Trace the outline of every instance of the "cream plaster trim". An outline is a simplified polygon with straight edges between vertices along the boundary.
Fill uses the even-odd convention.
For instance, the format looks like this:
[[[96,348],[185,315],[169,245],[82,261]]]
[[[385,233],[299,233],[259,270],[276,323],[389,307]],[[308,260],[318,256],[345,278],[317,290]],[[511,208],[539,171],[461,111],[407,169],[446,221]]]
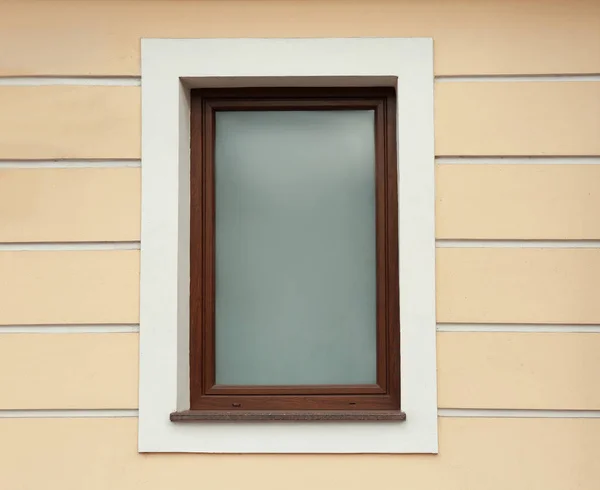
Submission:
[[[142,231],[141,266],[139,452],[265,453],[437,453],[437,435],[435,289],[433,83],[433,44],[431,39],[371,38],[337,39],[142,39]],[[311,85],[398,84],[399,225],[400,229],[400,302],[402,353],[402,406],[408,421],[401,423],[212,423],[180,424],[169,422],[169,412],[188,408],[189,254],[189,88],[204,86]]]

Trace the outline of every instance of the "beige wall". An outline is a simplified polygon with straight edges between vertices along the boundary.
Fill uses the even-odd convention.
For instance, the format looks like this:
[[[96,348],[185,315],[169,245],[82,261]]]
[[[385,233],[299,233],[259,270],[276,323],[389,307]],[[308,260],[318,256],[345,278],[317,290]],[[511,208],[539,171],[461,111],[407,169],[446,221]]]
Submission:
[[[138,311],[140,191],[140,93],[136,86],[91,86],[78,79],[70,85],[38,86],[57,79],[0,78],[0,468],[0,490],[98,490],[185,489],[200,478],[207,489],[359,489],[375,487],[438,490],[543,490],[597,489],[600,478],[600,388],[600,332],[600,251],[594,242],[581,249],[582,241],[600,239],[600,81],[589,79],[514,79],[519,75],[600,74],[600,2],[593,0],[368,0],[160,0],[0,1],[0,77],[139,77],[139,37],[434,36],[436,84],[437,290],[440,455],[357,455],[351,456],[137,455],[135,417],[123,417],[137,407],[137,333]],[[564,410],[586,411],[564,419]]]

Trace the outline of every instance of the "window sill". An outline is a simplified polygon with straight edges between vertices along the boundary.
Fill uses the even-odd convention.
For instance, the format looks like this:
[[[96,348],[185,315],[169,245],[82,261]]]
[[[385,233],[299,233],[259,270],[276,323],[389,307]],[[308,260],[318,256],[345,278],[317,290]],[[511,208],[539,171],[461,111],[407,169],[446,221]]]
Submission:
[[[175,422],[216,421],[402,421],[406,420],[406,413],[399,411],[221,411],[187,410],[189,411],[173,412],[170,416],[170,421]]]

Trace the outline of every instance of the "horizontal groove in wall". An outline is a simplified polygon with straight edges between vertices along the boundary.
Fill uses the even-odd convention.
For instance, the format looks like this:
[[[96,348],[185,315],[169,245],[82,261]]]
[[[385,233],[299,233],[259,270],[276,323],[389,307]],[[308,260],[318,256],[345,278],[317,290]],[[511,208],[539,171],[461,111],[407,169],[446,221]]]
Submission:
[[[0,410],[0,418],[109,418],[138,417],[138,409],[50,409],[32,409],[30,410]]]
[[[540,333],[600,333],[600,325],[549,324],[462,324],[454,323],[450,324],[444,323],[437,323],[437,332],[507,332]]]
[[[462,239],[458,240],[444,239],[438,239],[436,242],[436,248],[562,248],[566,249],[573,248],[584,248],[591,249],[600,248],[600,240],[478,240]]]
[[[493,157],[445,157],[441,156],[434,159],[437,164],[464,164],[519,165],[531,164],[580,165],[585,164],[596,165],[600,164],[600,156],[574,156],[570,157],[558,156],[550,156],[538,157],[534,156],[514,157],[497,156]],[[88,160],[74,159],[50,160],[0,160],[0,168],[98,168],[141,167],[141,159],[123,159],[101,160],[92,159]]]
[[[142,166],[140,159],[124,159],[120,160],[116,160],[0,160],[0,169],[7,168],[92,168],[133,168]]]
[[[544,333],[600,333],[600,325],[551,324],[457,324],[437,323],[437,332],[505,332]],[[81,333],[137,333],[140,329],[139,324],[119,324],[89,325],[84,324],[80,325],[22,325],[0,326],[0,333]]]
[[[115,324],[98,324],[96,325],[22,325],[0,326],[0,334],[13,334],[28,333],[37,334],[41,333],[46,334],[66,334],[73,333],[77,334],[94,333],[139,333],[139,324],[125,324],[121,325]]]
[[[66,85],[110,86],[141,86],[141,81],[140,77],[80,77],[76,76],[70,77],[14,77],[6,76],[0,78],[0,86],[43,86]]]
[[[571,82],[600,81],[600,74],[566,74],[544,75],[528,75],[525,74],[521,75],[457,75],[439,76],[435,77],[435,82],[524,82]]]
[[[492,157],[488,156],[482,157],[476,157],[472,156],[466,157],[447,157],[439,156],[434,159],[437,164],[458,164],[463,165],[468,164],[483,165],[481,164],[500,165],[524,165],[528,164],[533,165],[570,165],[568,164],[578,165],[587,164],[596,165],[600,164],[600,156],[546,156],[541,157],[533,156],[512,157],[498,156]]]
[[[595,249],[600,248],[600,240],[475,240],[465,239],[457,240],[437,239],[435,248],[540,248],[573,249],[577,248],[588,249]],[[35,243],[31,242],[21,243],[0,243],[0,251],[70,251],[85,250],[89,251],[106,250],[139,250],[141,246],[141,241],[125,242],[47,242]]]
[[[70,85],[107,86],[141,86],[141,77],[136,76],[112,77],[92,77],[74,76],[68,77],[52,76],[42,77],[32,76],[28,77],[4,76],[0,78],[0,86],[37,86]],[[465,82],[574,82],[600,81],[600,74],[566,74],[544,75],[531,75],[524,74],[520,75],[460,75],[436,76],[435,81],[440,83]]]
[[[526,157],[506,157],[502,156],[490,157],[471,157],[435,157],[436,164],[463,164],[518,165],[534,164],[555,165],[600,165],[600,156],[578,156],[566,157],[562,156]],[[49,160],[0,160],[0,168],[102,168],[141,167],[141,159],[123,159],[101,160],[91,159],[87,160],[75,159]]]
[[[434,159],[437,164],[472,164],[477,165],[482,164],[499,165],[524,165],[529,164],[542,165],[600,165],[600,156],[574,156],[570,157],[558,156],[550,156],[538,157],[534,156],[514,157],[497,156],[493,157],[445,157],[441,156]],[[75,159],[49,160],[0,160],[0,168],[122,168],[141,167],[141,159],[123,159],[101,160],[91,159],[87,160]]]
[[[447,409],[438,409],[438,416],[443,417],[485,418],[600,418],[600,410],[545,410],[533,409],[529,410],[519,409]]]
[[[140,241],[133,241],[131,242],[67,242],[37,243],[0,243],[0,251],[75,251],[80,250],[87,251],[110,250],[140,250]]]
[[[600,418],[600,410],[560,410],[484,409],[438,409],[438,417],[486,418]],[[134,409],[55,409],[51,410],[43,409],[33,409],[29,410],[0,410],[0,418],[111,418],[138,417],[138,410]]]
[[[600,325],[551,324],[460,324],[438,323],[436,328],[438,332],[507,332],[540,333],[600,333]],[[83,324],[81,325],[20,325],[0,326],[0,334],[7,333],[44,333],[53,334],[74,333],[78,334],[91,333],[137,333],[141,330],[139,324]]]

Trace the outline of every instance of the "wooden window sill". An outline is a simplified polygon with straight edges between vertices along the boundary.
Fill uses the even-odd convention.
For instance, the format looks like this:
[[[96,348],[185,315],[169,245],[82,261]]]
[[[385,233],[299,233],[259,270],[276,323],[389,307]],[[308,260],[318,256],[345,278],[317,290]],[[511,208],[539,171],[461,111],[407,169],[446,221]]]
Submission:
[[[221,411],[189,410],[171,413],[170,418],[172,422],[217,421],[404,421],[406,418],[406,413],[399,411],[289,411]]]

